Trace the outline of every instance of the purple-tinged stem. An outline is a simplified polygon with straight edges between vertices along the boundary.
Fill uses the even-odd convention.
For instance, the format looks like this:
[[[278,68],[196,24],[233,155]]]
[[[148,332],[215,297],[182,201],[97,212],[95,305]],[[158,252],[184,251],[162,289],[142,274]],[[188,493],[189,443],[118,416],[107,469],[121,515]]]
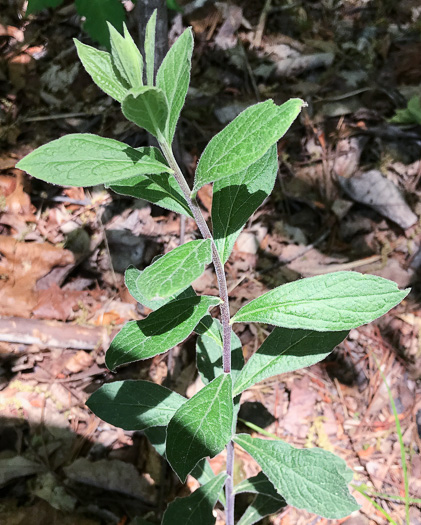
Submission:
[[[222,327],[223,327],[223,369],[224,373],[231,373],[231,333],[230,320],[229,301],[227,285],[224,267],[218,252],[211,233],[199,207],[195,199],[191,199],[191,191],[177,162],[173,154],[171,147],[164,141],[159,143],[163,153],[181,189],[196,222],[203,239],[211,239],[212,245],[212,260],[215,270],[217,278],[219,290],[219,295],[223,302],[220,306]],[[233,481],[234,459],[234,445],[231,440],[226,447],[227,454],[226,461],[226,467],[227,479],[225,483],[225,487],[226,503],[225,507],[226,517],[226,525],[234,525],[234,504]]]
[[[212,243],[212,261],[215,268],[218,284],[220,297],[223,302],[220,307],[221,313],[221,320],[223,328],[223,369],[225,373],[231,373],[231,336],[230,317],[228,292],[224,268],[211,233],[199,207],[196,200],[191,199],[191,191],[177,162],[170,147],[164,142],[160,142],[160,146],[167,161],[182,191],[199,229],[201,234],[204,239],[211,239]]]

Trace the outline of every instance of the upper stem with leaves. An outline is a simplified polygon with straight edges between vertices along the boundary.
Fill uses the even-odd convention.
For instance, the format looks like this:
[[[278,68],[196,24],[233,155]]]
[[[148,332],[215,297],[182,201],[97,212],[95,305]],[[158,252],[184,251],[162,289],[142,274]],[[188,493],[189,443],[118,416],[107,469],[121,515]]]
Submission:
[[[243,525],[279,510],[287,504],[333,519],[344,518],[359,507],[346,487],[353,477],[343,460],[322,449],[298,449],[281,440],[263,440],[244,434],[236,434],[235,417],[239,395],[257,382],[315,364],[328,355],[346,336],[349,330],[372,321],[402,301],[410,290],[399,290],[396,284],[380,277],[349,272],[338,272],[295,281],[278,287],[247,303],[230,319],[228,293],[224,266],[244,225],[273,189],[277,171],[277,143],[297,117],[304,103],[301,99],[291,99],[280,106],[269,100],[252,106],[241,113],[208,143],[200,159],[191,191],[176,160],[171,146],[190,80],[193,33],[187,28],[168,52],[155,77],[154,72],[156,14],[148,22],[145,33],[144,59],[125,27],[123,36],[110,25],[111,54],[75,41],[84,67],[98,86],[121,104],[123,113],[127,118],[156,137],[164,156],[154,147],[133,148],[121,142],[88,134],[69,135],[42,146],[20,161],[17,167],[45,181],[63,185],[86,186],[105,184],[118,192],[140,198],[194,218],[203,238],[176,248],[142,271],[130,267],[126,272],[126,284],[133,297],[152,310],[146,319],[128,322],[114,338],[106,355],[106,364],[110,370],[129,363],[162,354],[184,340],[194,331],[198,332],[197,366],[206,386],[189,399],[150,381],[116,381],[102,386],[88,400],[87,405],[106,422],[128,430],[144,430],[155,447],[167,460],[182,482],[191,472],[202,486],[186,498],[177,498],[169,504],[162,525],[183,525],[187,512],[191,523],[214,524],[213,508],[225,483],[226,525],[234,525],[234,493],[257,492],[256,498],[239,521]],[[245,365],[239,340],[229,325],[240,322],[275,325],[273,331]],[[262,469],[262,473],[233,487],[234,442],[255,459]],[[191,285],[212,259],[219,287],[219,297],[197,296]],[[212,234],[194,197],[201,187],[213,182]],[[226,447],[226,472],[215,476],[205,458],[217,456]],[[220,304],[222,328],[218,321],[208,315],[209,308]]]
[[[182,172],[176,160],[171,147],[164,139],[159,141],[160,147],[184,195],[201,234],[204,239],[211,239],[212,245],[212,261],[215,269],[219,290],[220,297],[223,301],[220,306],[222,327],[223,327],[223,367],[224,373],[231,374],[231,333],[230,320],[229,301],[226,277],[223,265],[212,235],[200,209],[196,200],[191,198],[191,191]],[[234,525],[234,505],[233,482],[234,458],[234,446],[231,440],[227,445],[226,469],[227,477],[225,484],[226,502],[226,525]]]

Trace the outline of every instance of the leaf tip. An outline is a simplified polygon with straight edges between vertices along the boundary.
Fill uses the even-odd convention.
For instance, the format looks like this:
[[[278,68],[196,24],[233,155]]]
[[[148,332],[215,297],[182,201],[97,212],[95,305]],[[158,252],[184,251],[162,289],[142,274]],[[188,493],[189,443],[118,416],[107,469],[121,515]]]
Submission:
[[[15,168],[19,169],[23,171],[26,171],[25,166],[25,161],[26,157],[23,157],[21,160],[16,163]]]
[[[156,19],[157,15],[157,8],[155,9],[154,10],[149,20],[150,21],[154,19]]]
[[[409,288],[406,288],[402,290],[400,290],[402,294],[402,300],[406,298],[409,294],[411,292],[412,288],[408,287]]]
[[[93,412],[92,408],[91,407],[91,400],[93,396],[96,393],[92,394],[87,400],[86,399],[85,406],[88,408]]]
[[[77,51],[79,51],[79,49],[83,46],[85,46],[85,44],[84,44],[79,40],[77,38],[73,38],[73,41],[76,47]]]
[[[109,352],[107,352],[105,358],[105,364],[107,368],[108,368],[110,372],[115,372],[117,367],[117,363],[116,363],[115,359],[108,357]]]

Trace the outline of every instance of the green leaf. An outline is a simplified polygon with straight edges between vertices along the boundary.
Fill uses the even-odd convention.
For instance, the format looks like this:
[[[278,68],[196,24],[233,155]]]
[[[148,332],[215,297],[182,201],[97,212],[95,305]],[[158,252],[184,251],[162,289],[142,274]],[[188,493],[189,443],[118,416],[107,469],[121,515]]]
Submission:
[[[247,479],[234,487],[234,494],[247,493],[254,493],[256,496],[236,525],[251,525],[257,522],[266,516],[279,512],[286,504],[285,500],[278,494],[274,486],[268,479],[262,471],[255,476]]]
[[[151,522],[147,521],[142,518],[138,517],[135,517],[134,519],[130,521],[129,525],[153,525]]]
[[[412,118],[412,122],[421,125],[421,97],[419,96],[413,96],[409,101],[407,107],[408,111],[410,114]]]
[[[138,199],[142,199],[148,201],[161,207],[189,217],[193,216],[192,215],[187,203],[173,175],[167,173],[151,174],[147,176],[138,176],[120,181],[108,187],[118,194],[131,196]]]
[[[213,380],[178,409],[168,425],[166,450],[167,460],[182,482],[184,482],[187,476],[199,461],[205,457],[213,457],[222,451],[231,438],[233,417],[232,380],[230,374],[224,374]]]
[[[46,8],[53,8],[57,7],[62,4],[64,0],[28,0],[28,6],[27,4],[26,14],[29,15]]]
[[[127,29],[126,24],[123,22],[124,37],[108,22],[108,27],[110,35],[111,49],[112,58],[114,65],[118,70],[121,75],[132,88],[138,88],[143,86],[143,58],[140,52]]]
[[[331,519],[337,519],[347,516],[360,507],[350,494],[347,485],[350,475],[350,471],[344,461],[330,452],[320,449],[298,449],[282,441],[276,441],[253,438],[246,434],[235,435],[234,441],[250,454],[260,465],[264,473],[272,483],[276,489],[284,498],[288,504]]]
[[[150,133],[159,139],[164,135],[168,112],[168,108],[165,95],[163,91],[157,88],[145,86],[136,90],[131,90],[123,101],[122,106],[122,110],[125,117]]]
[[[236,525],[251,525],[257,522],[266,516],[279,512],[286,504],[285,500],[277,492],[274,486],[268,479],[262,471],[255,476],[247,479],[234,487],[234,494],[247,493],[254,493],[256,496]]]
[[[156,82],[156,86],[161,89],[165,93],[168,104],[169,111],[166,135],[167,141],[171,144],[173,139],[176,127],[186,96],[190,80],[191,60],[193,49],[193,38],[192,29],[188,27],[177,40],[167,53],[157,73]]]
[[[171,172],[169,167],[156,160],[147,150],[139,151],[125,144],[118,141],[89,134],[70,134],[53,141],[40,147],[22,159],[16,166],[37,178],[54,184],[86,187],[104,183],[112,183],[139,174],[146,174],[166,172]]]
[[[244,480],[235,486],[233,492],[234,494],[249,493],[262,494],[269,495],[274,497],[281,498],[281,497],[277,492],[274,486],[263,472],[259,472],[258,474],[250,478]]]
[[[107,26],[107,21],[111,23],[117,30],[122,31],[122,25],[125,19],[125,10],[120,0],[75,0],[76,8],[80,16],[85,17],[85,21],[82,28],[95,40],[104,46],[110,48],[110,38]]]
[[[197,358],[197,364],[203,383],[207,384],[216,377],[223,373],[222,360],[222,351],[223,347],[222,336],[222,324],[207,313],[199,322],[194,331],[198,334],[204,336],[204,343],[196,346],[198,351]],[[179,300],[191,297],[196,297],[196,293],[191,286],[179,294],[174,295],[166,299],[154,301],[147,300],[142,294],[137,285],[138,279],[142,272],[131,265],[126,271],[125,276],[125,283],[131,295],[140,303],[153,310],[155,310],[172,301]],[[234,381],[244,365],[244,360],[241,346],[241,342],[232,330],[231,340],[232,360],[232,369],[231,374]]]
[[[237,395],[254,384],[273,376],[308,367],[322,360],[330,354],[333,350],[347,335],[349,331],[331,332],[321,332],[295,329],[275,328],[262,345],[250,358],[235,382],[233,395]]]
[[[166,426],[164,427],[152,427],[148,428],[143,431],[146,436],[158,454],[165,458],[166,438]]]
[[[182,292],[174,295],[165,299],[157,300],[148,300],[137,286],[138,280],[143,272],[130,265],[125,272],[125,284],[133,298],[143,305],[152,310],[156,310],[162,306],[174,300],[186,299],[192,297],[196,297],[196,294],[191,286]]]
[[[395,114],[390,120],[390,122],[400,124],[417,124],[421,125],[421,97],[417,96],[414,96],[408,101],[407,108],[403,109],[398,109]]]
[[[212,511],[218,499],[219,494],[223,487],[227,476],[225,472],[223,472],[201,487],[197,489],[190,495],[184,498],[176,498],[168,507],[163,518],[162,525],[176,525],[180,524],[187,525],[214,525],[216,520]]]
[[[189,217],[193,216],[180,188],[173,175],[169,173],[158,173],[156,174],[140,175],[119,181],[109,186],[115,192],[120,194],[127,195],[140,199],[146,200],[162,207]],[[152,147],[141,147],[135,149],[150,156],[161,163],[166,164],[166,160],[158,148]]]
[[[337,331],[348,330],[370,322],[384,314],[403,300],[410,290],[399,290],[396,283],[377,276],[360,274],[356,272],[344,271],[308,278],[285,284],[266,293],[242,307],[230,322],[258,322],[293,328],[298,328],[321,331]]]
[[[166,458],[166,435],[167,427],[150,427],[143,431],[159,455]],[[201,459],[190,473],[202,486],[216,477],[207,459]],[[219,495],[219,499],[224,506],[225,503],[225,498],[224,493],[222,490]]]
[[[177,2],[177,0],[167,0],[166,2],[168,9],[173,10],[179,12],[183,12],[183,9],[179,5]]]
[[[180,343],[189,336],[199,321],[207,312],[210,307],[218,305],[220,301],[218,297],[205,296],[195,297],[173,301],[152,312],[146,319],[139,321],[129,321],[114,338],[106,354],[106,366],[111,370],[124,364],[153,357],[163,353]]]
[[[150,427],[143,431],[159,455],[166,458],[165,448],[166,450],[166,435],[167,427]],[[216,477],[207,459],[201,459],[190,473],[202,486]],[[224,493],[222,490],[219,495],[219,499],[224,506],[225,503],[225,498]]]
[[[304,102],[300,99],[291,99],[281,106],[276,105],[270,100],[251,106],[241,113],[217,135],[213,137],[203,152],[196,170],[195,181],[193,192],[195,194],[204,185],[239,173],[254,163],[266,153],[268,149],[284,135],[300,112]]]
[[[184,290],[203,273],[205,266],[212,261],[211,243],[210,239],[202,240],[190,241],[174,249],[157,260],[143,271],[137,280],[136,285],[146,299],[150,301],[165,299]]]
[[[145,33],[145,41],[144,46],[146,69],[147,84],[150,86],[154,85],[155,58],[155,38],[156,28],[157,10],[155,9],[148,22],[146,26]]]
[[[191,477],[192,476],[202,485],[206,484],[209,481],[215,478],[216,476],[212,469],[208,460],[206,459],[201,459],[190,473]],[[219,496],[219,500],[224,507],[226,501],[224,491],[221,489]]]
[[[212,217],[213,235],[217,249],[223,262],[227,261],[239,234],[249,218],[268,196],[273,189],[278,169],[276,145],[273,145],[264,155],[253,164],[238,174],[216,181],[213,188]]]
[[[74,39],[78,54],[83,66],[92,79],[98,86],[103,91],[118,102],[122,102],[128,92],[128,86],[114,68],[111,56],[108,52],[98,50],[92,47],[82,43],[76,39]]]
[[[196,344],[196,353],[197,367],[202,380],[205,385],[223,373],[223,349],[222,326],[219,320],[213,318],[207,314],[199,323],[195,330],[199,335]],[[244,359],[242,351],[242,345],[240,340],[233,330],[231,330],[231,375],[234,383],[244,364]]]
[[[97,416],[108,423],[126,430],[143,430],[149,427],[155,427],[166,426],[179,407],[186,401],[184,397],[160,385],[146,381],[132,381],[128,380],[105,384],[90,396],[86,404]]]
[[[211,467],[207,459],[201,459],[193,469],[190,474],[202,485],[206,484],[209,481],[215,478],[216,476]]]
[[[267,516],[277,513],[287,505],[281,496],[274,497],[263,494],[257,494],[253,501],[246,510],[239,521],[238,520],[237,525],[252,525]]]

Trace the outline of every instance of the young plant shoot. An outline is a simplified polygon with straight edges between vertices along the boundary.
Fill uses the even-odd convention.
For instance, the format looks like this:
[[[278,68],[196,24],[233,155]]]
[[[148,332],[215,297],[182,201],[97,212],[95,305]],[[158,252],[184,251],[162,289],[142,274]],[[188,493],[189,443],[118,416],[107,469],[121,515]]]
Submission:
[[[119,381],[105,384],[89,398],[88,407],[103,420],[127,430],[143,430],[183,483],[190,473],[202,485],[187,498],[178,498],[169,504],[161,522],[165,525],[211,525],[216,522],[212,511],[218,500],[225,507],[226,525],[234,525],[235,496],[246,491],[256,496],[236,525],[249,525],[289,504],[332,520],[343,518],[360,507],[347,489],[353,474],[342,459],[323,449],[299,449],[282,440],[260,439],[236,432],[236,418],[242,392],[262,380],[312,365],[324,359],[347,335],[349,330],[373,321],[401,302],[410,290],[401,291],[394,282],[375,276],[351,272],[339,272],[296,281],[280,286],[249,302],[231,318],[224,266],[244,225],[273,189],[278,168],[276,143],[287,131],[305,105],[301,99],[292,99],[279,106],[270,100],[251,106],[240,114],[208,143],[198,163],[193,188],[189,187],[173,153],[172,142],[189,85],[193,44],[192,29],[186,29],[171,48],[154,76],[155,14],[147,24],[144,56],[140,53],[125,26],[123,35],[110,26],[111,52],[103,52],[75,40],[80,60],[94,82],[106,93],[119,102],[126,118],[156,137],[159,147],[133,148],[118,141],[89,134],[67,135],[40,147],[18,163],[17,167],[42,180],[59,185],[88,186],[103,184],[118,193],[146,200],[195,220],[201,237],[180,246],[158,259],[142,272],[132,266],[126,270],[125,282],[133,298],[154,311],[144,320],[128,322],[114,338],[106,355],[106,366],[111,369],[166,352],[186,339],[194,331],[197,335],[197,367],[205,387],[189,399],[151,381]],[[274,325],[273,331],[244,366],[241,343],[231,327],[238,322]],[[233,486],[234,444],[247,452],[261,467],[260,474]],[[211,262],[214,266],[219,286],[219,296],[196,295],[191,285]],[[198,189],[213,182],[212,231],[208,226],[196,201]],[[215,477],[207,460],[225,450],[226,470]]]

